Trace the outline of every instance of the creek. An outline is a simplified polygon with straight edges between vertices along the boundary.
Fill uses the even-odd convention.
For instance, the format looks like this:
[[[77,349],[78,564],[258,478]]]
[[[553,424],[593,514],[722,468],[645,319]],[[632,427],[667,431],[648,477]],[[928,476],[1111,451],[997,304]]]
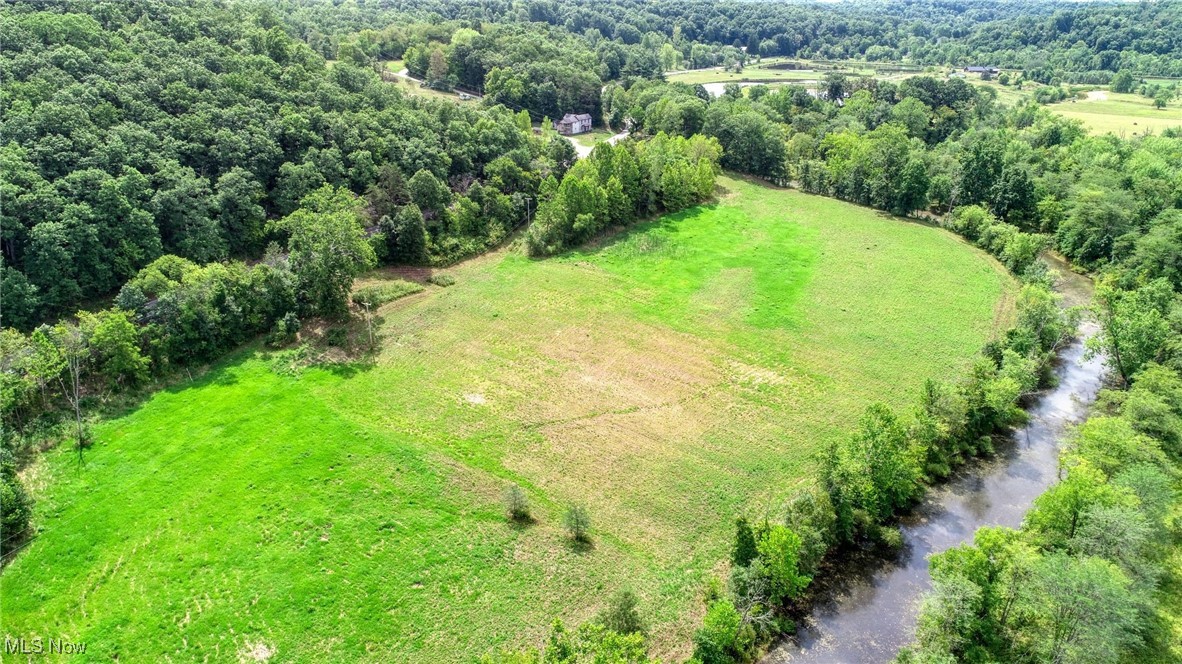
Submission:
[[[1105,374],[1103,359],[1086,356],[1083,340],[1097,331],[1094,324],[1085,320],[1077,338],[1061,351],[1055,369],[1058,385],[1038,395],[1027,409],[1028,422],[997,445],[996,454],[964,465],[948,481],[930,489],[920,505],[900,520],[903,545],[896,556],[884,560],[881,556],[855,553],[842,560],[838,572],[820,578],[810,615],[799,626],[796,634],[779,642],[764,659],[764,663],[805,662],[871,663],[891,661],[902,647],[913,641],[920,599],[930,587],[928,557],[970,540],[981,526],[1018,527],[1033,501],[1058,479],[1058,452],[1071,426],[1083,420],[1102,385]],[[1068,304],[1084,302],[1090,285],[1081,276],[1068,274],[1059,287]]]

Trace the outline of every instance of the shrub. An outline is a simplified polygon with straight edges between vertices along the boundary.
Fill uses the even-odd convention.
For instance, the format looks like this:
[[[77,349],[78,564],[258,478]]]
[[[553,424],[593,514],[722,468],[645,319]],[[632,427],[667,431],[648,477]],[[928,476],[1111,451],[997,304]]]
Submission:
[[[428,278],[428,282],[441,287],[448,287],[453,285],[457,282],[452,275],[443,273],[435,274]]]
[[[588,512],[584,507],[576,505],[569,507],[564,517],[564,525],[575,542],[590,542],[591,521]]]
[[[744,624],[741,616],[731,601],[723,599],[712,603],[707,610],[702,627],[698,629],[694,636],[694,658],[703,664],[729,664],[733,662],[749,661],[755,637],[753,627]]]
[[[609,630],[622,634],[642,634],[647,630],[637,609],[638,599],[632,591],[625,589],[615,594],[611,599],[607,608],[600,614],[599,622]]]
[[[723,598],[726,590],[722,582],[718,577],[710,576],[703,582],[702,591],[702,599],[705,606],[708,607],[714,602]]]
[[[0,555],[5,555],[19,547],[26,536],[32,511],[32,501],[16,473],[15,461],[8,450],[0,450]]]
[[[866,409],[856,434],[831,446],[821,471],[836,514],[836,530],[841,540],[850,541],[865,528],[865,524],[884,521],[918,497],[923,490],[920,461],[926,450],[919,449],[909,440],[906,430],[888,406],[873,404]]]
[[[296,377],[302,373],[303,368],[311,362],[312,353],[306,343],[295,348],[278,352],[273,355],[270,362],[270,370],[279,375]]]
[[[300,329],[301,323],[297,315],[293,312],[289,312],[282,318],[277,320],[270,333],[267,340],[270,345],[276,347],[282,346],[294,340],[296,335]]]
[[[80,323],[88,340],[90,360],[94,371],[105,378],[109,386],[116,387],[124,383],[133,384],[146,378],[150,362],[141,349],[141,330],[133,323],[133,313],[116,308],[96,312],[79,312]]]
[[[504,502],[507,513],[510,519],[517,521],[527,521],[531,519],[529,502],[527,496],[520,486],[512,485],[504,492]]]
[[[325,334],[325,341],[330,346],[342,348],[348,346],[348,329],[342,326],[328,328]]]
[[[769,598],[777,604],[798,597],[811,582],[811,578],[800,573],[799,566],[800,551],[802,546],[801,537],[787,527],[780,525],[773,525],[761,530],[757,542],[758,557],[764,568],[769,584]]]
[[[874,534],[875,543],[884,553],[893,553],[902,549],[904,541],[902,533],[897,527],[878,526]]]
[[[784,523],[801,537],[802,544],[798,564],[802,574],[810,576],[817,570],[823,557],[835,541],[835,514],[828,495],[821,487],[815,485],[795,493],[787,504]]]
[[[396,280],[391,282],[361,288],[352,295],[352,301],[359,306],[378,307],[386,303],[405,296],[423,291],[423,285],[403,280]]]
[[[532,648],[521,651],[504,651],[485,654],[480,660],[480,664],[539,664],[543,662],[610,662],[616,664],[640,664],[652,661],[648,658],[644,635],[639,633],[622,634],[595,622],[584,623],[574,630],[568,630],[560,620],[555,620],[544,646],[539,649]]]

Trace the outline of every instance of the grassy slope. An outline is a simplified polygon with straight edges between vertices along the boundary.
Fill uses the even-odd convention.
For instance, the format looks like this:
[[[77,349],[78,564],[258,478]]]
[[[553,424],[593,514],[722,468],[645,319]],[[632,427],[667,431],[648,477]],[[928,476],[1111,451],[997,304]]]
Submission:
[[[244,352],[191,383],[157,395],[136,411],[101,426],[83,472],[66,450],[54,452],[36,469],[42,534],[2,574],[5,634],[69,636],[90,643],[90,652],[130,661],[224,659],[262,642],[282,661],[466,660],[496,645],[540,639],[555,615],[576,622],[593,614],[611,592],[628,584],[640,594],[659,654],[685,655],[701,581],[724,559],[732,516],[773,503],[813,469],[812,453],[849,429],[869,400],[908,405],[925,377],[953,375],[1007,316],[1012,284],[996,264],[947,233],[828,199],[726,179],[722,204],[666,217],[587,250],[540,262],[501,252],[456,268],[457,286],[429,291],[383,307],[385,348],[374,366],[281,376],[260,353]],[[572,550],[560,529],[562,506],[585,503],[595,523],[595,548]],[[499,495],[511,480],[528,488],[539,522],[514,528],[502,518]]]

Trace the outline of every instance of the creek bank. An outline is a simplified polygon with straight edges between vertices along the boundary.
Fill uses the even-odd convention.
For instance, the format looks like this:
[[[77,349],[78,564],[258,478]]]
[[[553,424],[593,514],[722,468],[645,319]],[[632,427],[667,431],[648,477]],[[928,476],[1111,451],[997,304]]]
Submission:
[[[1058,479],[1058,453],[1071,425],[1082,422],[1103,384],[1106,371],[1101,357],[1086,358],[1084,342],[1098,330],[1093,322],[1084,321],[1075,339],[1061,351],[1055,366],[1057,385],[1041,393],[1027,408],[1028,423],[997,444],[996,454],[966,463],[946,481],[931,487],[919,505],[899,520],[903,545],[897,554],[888,558],[865,552],[854,552],[838,557],[829,574],[820,575],[809,614],[800,620],[797,633],[778,642],[763,660],[767,663],[798,662],[889,662],[913,640],[920,600],[931,584],[927,557],[971,540],[977,528],[984,526],[1018,527],[1035,499]],[[1090,290],[1088,279],[1068,272],[1052,258],[1050,262],[1064,274],[1059,288],[1067,305],[1081,304]]]

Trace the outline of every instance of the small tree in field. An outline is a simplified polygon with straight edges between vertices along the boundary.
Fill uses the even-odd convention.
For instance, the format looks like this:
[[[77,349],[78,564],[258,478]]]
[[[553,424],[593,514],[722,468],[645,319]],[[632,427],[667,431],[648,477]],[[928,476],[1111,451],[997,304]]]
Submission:
[[[507,513],[510,518],[515,521],[528,521],[531,519],[529,501],[527,496],[520,486],[512,485],[504,492],[504,502]]]
[[[590,535],[591,523],[589,515],[586,509],[578,505],[569,507],[564,517],[564,525],[574,541],[584,543],[590,542]]]
[[[637,608],[639,602],[637,596],[630,590],[622,590],[612,597],[607,608],[600,615],[600,622],[607,628],[619,634],[626,634],[643,633],[647,630]]]

